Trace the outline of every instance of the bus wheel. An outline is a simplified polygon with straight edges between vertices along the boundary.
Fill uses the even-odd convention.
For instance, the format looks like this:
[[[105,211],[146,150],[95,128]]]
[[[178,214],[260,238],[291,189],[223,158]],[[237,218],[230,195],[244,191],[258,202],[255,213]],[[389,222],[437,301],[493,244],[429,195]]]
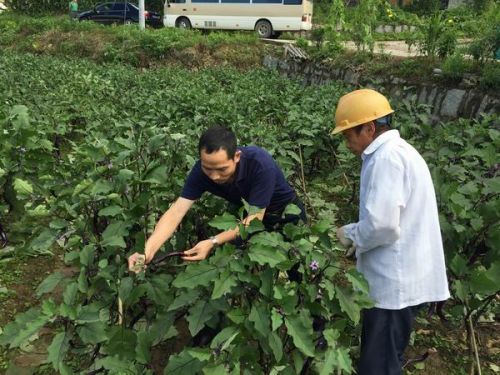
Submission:
[[[265,20],[260,20],[256,23],[255,30],[260,38],[270,38],[273,32],[271,23],[269,21]]]
[[[180,28],[191,29],[191,27],[192,27],[190,22],[189,19],[188,19],[184,17],[180,17],[176,22],[176,27]]]

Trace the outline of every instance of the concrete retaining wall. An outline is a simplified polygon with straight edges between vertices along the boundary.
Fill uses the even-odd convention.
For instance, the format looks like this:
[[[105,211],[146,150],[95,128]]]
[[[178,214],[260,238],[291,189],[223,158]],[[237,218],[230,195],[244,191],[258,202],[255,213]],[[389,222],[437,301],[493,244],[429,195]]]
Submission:
[[[339,81],[359,87],[378,87],[383,86],[390,97],[416,99],[417,103],[430,106],[434,121],[461,118],[477,118],[485,114],[500,114],[500,96],[485,93],[474,88],[454,88],[442,87],[436,84],[411,84],[400,78],[396,77],[379,78],[377,82],[363,77],[359,74],[349,70],[336,69],[332,67],[307,61],[284,60],[266,55],[263,62],[264,66],[270,69],[275,69],[284,76],[302,80],[304,85],[319,85],[334,81]]]

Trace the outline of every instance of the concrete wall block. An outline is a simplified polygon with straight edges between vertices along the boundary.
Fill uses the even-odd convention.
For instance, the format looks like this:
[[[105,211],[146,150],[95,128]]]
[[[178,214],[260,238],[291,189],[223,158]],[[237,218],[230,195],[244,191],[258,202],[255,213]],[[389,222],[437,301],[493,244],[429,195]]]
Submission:
[[[420,90],[417,101],[420,104],[428,104],[426,103],[427,95],[427,86],[423,86]]]
[[[466,93],[466,90],[457,89],[448,90],[445,94],[444,99],[441,106],[440,114],[443,116],[455,118],[457,117],[458,111]]]
[[[428,104],[434,106],[435,104],[435,100],[438,91],[436,86],[432,86],[432,88],[429,95],[428,96],[426,100],[426,104]]]
[[[477,111],[477,115],[484,114],[485,112],[486,107],[489,101],[489,99],[488,95],[485,95],[482,100],[480,105]]]
[[[498,100],[492,99],[489,104],[489,105],[486,109],[486,113],[491,115],[496,114],[498,114],[500,111],[500,103]]]
[[[482,97],[471,90],[469,90],[459,111],[458,115],[462,117],[467,117],[472,118],[476,116],[478,110],[482,100]]]
[[[432,114],[439,116],[442,102],[445,96],[445,93],[441,91],[437,90],[436,95],[432,104],[433,106]]]

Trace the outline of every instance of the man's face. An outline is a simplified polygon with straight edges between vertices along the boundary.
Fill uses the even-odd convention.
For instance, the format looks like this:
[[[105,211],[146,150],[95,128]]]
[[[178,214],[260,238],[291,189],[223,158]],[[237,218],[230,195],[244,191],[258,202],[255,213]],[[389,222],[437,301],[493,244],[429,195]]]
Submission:
[[[360,126],[362,130],[358,133],[355,129],[357,128],[351,128],[343,131],[344,139],[345,139],[347,148],[353,153],[359,157],[363,152],[374,139],[375,125],[371,122]]]
[[[224,184],[233,181],[237,165],[240,159],[241,151],[237,150],[233,159],[228,158],[227,150],[221,149],[212,153],[206,153],[204,149],[202,149],[200,155],[202,171],[214,182],[218,184]]]

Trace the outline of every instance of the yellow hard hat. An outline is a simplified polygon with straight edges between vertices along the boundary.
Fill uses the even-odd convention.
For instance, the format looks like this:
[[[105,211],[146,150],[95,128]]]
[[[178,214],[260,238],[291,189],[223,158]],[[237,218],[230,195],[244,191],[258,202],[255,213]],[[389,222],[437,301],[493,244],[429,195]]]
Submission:
[[[385,116],[394,112],[389,103],[386,97],[374,90],[368,89],[359,89],[351,92],[341,97],[338,103],[335,115],[335,122],[336,126],[331,134],[335,134]]]

